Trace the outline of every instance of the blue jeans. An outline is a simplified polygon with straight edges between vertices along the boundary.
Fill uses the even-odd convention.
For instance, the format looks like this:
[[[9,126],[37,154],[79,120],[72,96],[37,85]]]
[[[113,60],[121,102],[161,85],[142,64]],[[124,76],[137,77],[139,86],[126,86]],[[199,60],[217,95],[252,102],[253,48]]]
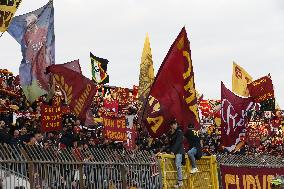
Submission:
[[[191,161],[192,170],[194,168],[196,168],[196,161],[195,156],[197,153],[197,149],[194,147],[188,151],[188,155]]]
[[[178,183],[181,183],[182,181],[182,154],[176,154],[175,162],[177,171]]]

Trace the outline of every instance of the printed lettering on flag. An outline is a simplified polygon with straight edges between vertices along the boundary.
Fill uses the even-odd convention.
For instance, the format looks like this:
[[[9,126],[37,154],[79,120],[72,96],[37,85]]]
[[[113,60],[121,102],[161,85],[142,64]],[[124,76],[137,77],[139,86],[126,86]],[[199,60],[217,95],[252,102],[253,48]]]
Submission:
[[[239,166],[233,166],[221,165],[220,168],[222,175],[221,179],[222,183],[220,183],[223,187],[221,188],[232,189],[248,189],[252,188],[257,189],[268,189],[272,188],[271,185],[273,179],[278,175],[284,175],[284,170],[280,167],[271,167],[253,166],[249,167]]]
[[[58,131],[62,129],[62,108],[61,106],[53,105],[55,106],[42,105],[41,108],[41,130],[44,132]]]
[[[226,88],[224,84],[222,82],[221,87],[221,97],[222,101],[221,112],[221,140],[223,145],[229,150],[232,151],[241,140],[240,138],[243,134],[245,131],[245,127],[247,112],[253,108],[254,108],[255,103],[254,103],[252,98],[243,98],[236,95]]]
[[[169,130],[169,121],[175,118],[182,127],[186,129],[189,124],[193,124],[197,130],[200,128],[198,111],[197,97],[195,88],[193,68],[191,58],[191,53],[185,28],[183,28],[172,45],[160,68],[146,100],[143,116],[143,121],[152,137],[158,137]]]
[[[274,91],[272,81],[270,77],[266,76],[259,79],[252,82],[253,83],[248,84],[248,88],[251,96],[253,98],[255,102],[259,103],[271,98],[274,98]]]
[[[126,127],[126,121],[125,117],[109,117],[103,116],[104,130],[104,134],[107,139],[110,139],[116,141],[125,141],[127,140]]]
[[[86,114],[90,107],[93,101],[93,97],[95,96],[96,92],[96,87],[92,81],[82,75],[82,74],[67,68],[63,65],[53,65],[49,67],[48,66],[48,71],[52,73],[53,73],[55,80],[57,84],[62,90],[69,106],[71,111],[83,121],[87,120],[86,119]]]

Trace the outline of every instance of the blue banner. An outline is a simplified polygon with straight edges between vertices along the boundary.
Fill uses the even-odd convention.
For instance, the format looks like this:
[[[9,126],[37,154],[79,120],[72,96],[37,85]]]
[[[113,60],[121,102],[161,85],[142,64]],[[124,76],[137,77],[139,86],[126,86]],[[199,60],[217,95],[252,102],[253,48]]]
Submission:
[[[21,45],[22,54],[23,58],[19,70],[20,82],[23,90],[27,98],[31,102],[35,101],[39,96],[47,93],[49,91],[50,75],[46,73],[46,67],[47,67],[55,63],[55,49],[54,20],[54,10],[53,5],[51,0],[47,5],[39,9],[34,11],[20,16],[14,17],[8,29],[8,31],[13,38]]]

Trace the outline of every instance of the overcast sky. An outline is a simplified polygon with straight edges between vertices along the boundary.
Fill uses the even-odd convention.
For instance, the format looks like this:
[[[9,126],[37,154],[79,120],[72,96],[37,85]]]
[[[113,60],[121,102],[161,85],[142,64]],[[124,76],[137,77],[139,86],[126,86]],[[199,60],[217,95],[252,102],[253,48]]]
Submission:
[[[267,74],[271,73],[276,93],[276,97],[283,109],[284,105],[284,83],[284,0],[278,0],[143,0],[54,0],[55,13],[56,63],[61,64],[76,59],[80,59],[82,70],[87,77],[91,77],[89,54],[90,50],[97,56],[110,60],[109,67],[110,85],[126,87],[131,87],[138,84],[140,60],[146,33],[149,33],[153,57],[155,72],[157,72],[169,48],[181,29],[185,24],[191,45],[196,87],[199,92],[204,94],[205,98],[214,99],[220,99],[220,82],[224,81],[227,87],[231,88],[232,63],[234,60],[256,79]],[[18,75],[18,68],[22,58],[21,56],[20,47],[12,37],[6,32],[0,40],[0,68],[6,68]],[[48,0],[23,0],[16,15],[32,11],[46,4]]]

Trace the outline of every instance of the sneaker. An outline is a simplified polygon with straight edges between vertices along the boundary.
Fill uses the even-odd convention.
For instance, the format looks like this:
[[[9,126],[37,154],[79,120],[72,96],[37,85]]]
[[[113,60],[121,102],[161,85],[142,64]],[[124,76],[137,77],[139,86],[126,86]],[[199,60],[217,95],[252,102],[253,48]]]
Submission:
[[[179,184],[174,185],[174,188],[179,188],[183,186],[183,183],[181,182],[177,183]]]
[[[190,172],[192,174],[196,173],[197,171],[198,173],[198,169],[197,168],[193,168]]]

